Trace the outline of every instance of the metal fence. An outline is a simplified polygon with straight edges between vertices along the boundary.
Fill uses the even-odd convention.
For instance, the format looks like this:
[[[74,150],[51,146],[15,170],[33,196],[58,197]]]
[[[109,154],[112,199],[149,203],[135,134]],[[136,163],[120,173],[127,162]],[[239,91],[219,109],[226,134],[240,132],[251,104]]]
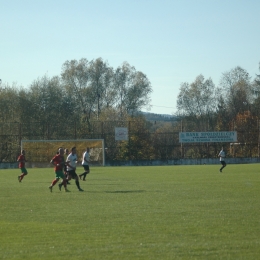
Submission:
[[[179,133],[183,128],[182,122],[175,122],[172,126],[171,131],[163,131],[151,130],[141,123],[130,121],[93,121],[90,126],[85,123],[66,122],[63,126],[55,124],[55,122],[49,123],[36,122],[30,123],[6,122],[0,123],[0,162],[15,162],[20,152],[21,140],[60,140],[83,139],[104,139],[106,151],[105,155],[106,161],[147,160],[169,160],[189,158],[192,159],[201,158],[215,158],[223,144],[221,143],[209,143],[183,144],[179,143]],[[224,144],[229,157],[259,157],[259,128],[251,129],[249,134],[248,129],[236,129],[238,136],[238,143],[234,144],[226,143]],[[128,127],[128,141],[115,141],[115,127]]]

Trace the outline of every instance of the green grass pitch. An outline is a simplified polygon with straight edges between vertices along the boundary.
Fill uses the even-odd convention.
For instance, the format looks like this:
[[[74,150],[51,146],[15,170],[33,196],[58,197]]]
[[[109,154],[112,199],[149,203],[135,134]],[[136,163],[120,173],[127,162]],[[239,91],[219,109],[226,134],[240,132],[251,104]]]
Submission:
[[[249,165],[229,165],[220,173],[220,165],[136,167],[92,167],[86,182],[80,182],[84,192],[79,192],[73,180],[68,187],[70,192],[59,191],[57,184],[51,194],[48,187],[54,178],[53,169],[28,169],[29,174],[25,177],[22,183],[18,182],[19,169],[0,170],[0,259],[46,259],[50,260],[59,259],[175,259],[260,259],[260,164],[251,164]],[[81,166],[76,172],[81,173]]]

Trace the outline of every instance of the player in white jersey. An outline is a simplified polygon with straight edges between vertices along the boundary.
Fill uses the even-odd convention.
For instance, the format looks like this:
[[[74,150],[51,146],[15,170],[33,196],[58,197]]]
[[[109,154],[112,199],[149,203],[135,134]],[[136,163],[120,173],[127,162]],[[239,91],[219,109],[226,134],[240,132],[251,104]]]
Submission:
[[[72,147],[71,152],[68,156],[66,162],[67,164],[67,168],[68,180],[75,179],[75,182],[77,187],[79,191],[84,191],[80,188],[78,175],[76,173],[77,156],[76,153],[76,147]],[[61,186],[60,184],[59,187]]]
[[[83,177],[83,181],[87,180],[86,179],[86,175],[90,172],[89,165],[90,161],[90,157],[89,153],[90,149],[91,148],[87,147],[85,152],[83,153],[82,160],[82,165],[84,169],[84,173],[80,174],[79,175],[80,180],[82,176]]]
[[[222,172],[223,168],[226,167],[226,163],[225,160],[226,154],[223,148],[223,146],[221,151],[220,151],[218,155],[220,158],[220,162],[222,165],[222,166],[219,171]]]

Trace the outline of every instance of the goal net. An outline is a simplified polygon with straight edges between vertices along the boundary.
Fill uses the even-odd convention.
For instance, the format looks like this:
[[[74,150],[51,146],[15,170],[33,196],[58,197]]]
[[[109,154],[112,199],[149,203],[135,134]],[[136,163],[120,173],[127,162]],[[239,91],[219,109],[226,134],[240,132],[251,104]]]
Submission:
[[[72,147],[76,147],[77,154],[79,165],[81,164],[83,154],[88,146],[90,149],[90,155],[91,165],[103,166],[105,165],[104,144],[104,139],[79,139],[77,140],[21,140],[21,148],[26,150],[26,158],[28,167],[51,167],[53,166],[49,163],[50,161],[58,151],[59,147],[66,148],[70,151]]]

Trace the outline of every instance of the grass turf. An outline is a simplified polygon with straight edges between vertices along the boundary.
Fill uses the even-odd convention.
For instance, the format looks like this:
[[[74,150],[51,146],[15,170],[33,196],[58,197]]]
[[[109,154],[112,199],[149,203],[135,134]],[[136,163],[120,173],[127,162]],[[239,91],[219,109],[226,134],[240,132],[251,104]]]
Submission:
[[[260,254],[260,177],[258,164],[248,165],[229,165],[219,174],[220,165],[137,167],[92,167],[86,182],[80,182],[84,192],[79,192],[73,180],[68,187],[70,192],[59,191],[57,184],[51,194],[48,187],[54,178],[53,169],[28,169],[29,174],[25,177],[22,183],[18,182],[17,177],[19,173],[18,169],[0,170],[0,259],[143,259],[258,259]]]

